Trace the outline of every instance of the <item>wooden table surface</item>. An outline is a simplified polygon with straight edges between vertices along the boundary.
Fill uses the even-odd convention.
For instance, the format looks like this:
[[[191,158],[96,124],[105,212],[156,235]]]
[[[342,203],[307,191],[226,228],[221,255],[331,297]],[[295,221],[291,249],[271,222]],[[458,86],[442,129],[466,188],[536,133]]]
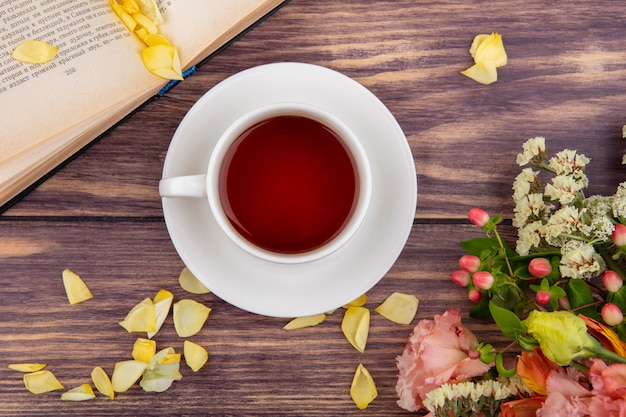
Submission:
[[[462,307],[464,323],[488,342],[503,341],[490,323],[468,319],[466,293],[449,281],[449,273],[456,268],[460,241],[480,234],[465,218],[468,209],[475,206],[512,218],[511,184],[520,169],[514,162],[523,142],[533,136],[546,136],[549,153],[572,147],[591,157],[589,194],[612,194],[625,175],[620,159],[626,148],[621,132],[626,120],[626,13],[619,2],[472,1],[356,0],[333,2],[318,0],[293,0],[200,67],[197,73],[160,98],[150,101],[40,185],[1,214],[0,227],[0,414],[25,416],[76,415],[144,416],[267,415],[407,415],[395,404],[396,361],[415,323],[453,307]],[[418,183],[418,198],[414,224],[404,251],[380,283],[369,292],[367,306],[372,309],[394,290],[415,294],[422,300],[414,323],[398,326],[373,313],[368,346],[363,354],[352,348],[340,332],[340,310],[319,326],[290,332],[281,329],[287,320],[254,315],[230,306],[213,295],[189,295],[178,286],[178,275],[183,267],[166,231],[157,187],[168,145],[177,125],[196,100],[219,81],[249,67],[279,61],[299,61],[325,66],[350,76],[375,93],[393,113],[405,133],[414,157]],[[183,379],[161,394],[147,393],[136,387],[112,400],[101,396],[81,404],[60,401],[59,392],[37,395],[26,392],[20,374],[7,368],[8,363],[44,362],[68,388],[88,382],[91,369],[100,365],[111,374],[115,361],[128,359],[136,334],[129,334],[117,324],[136,303],[164,287],[178,298],[193,298],[214,308],[204,329],[191,339],[209,349],[209,363],[196,374],[182,364]],[[509,58],[496,83],[485,87],[458,73],[473,63],[467,49],[476,33],[501,32]],[[363,363],[374,377],[380,395],[365,411],[357,410],[348,392],[357,364]],[[67,302],[61,280],[61,270],[69,267],[84,277],[96,298],[72,307]],[[159,347],[183,348],[169,317],[156,339]]]

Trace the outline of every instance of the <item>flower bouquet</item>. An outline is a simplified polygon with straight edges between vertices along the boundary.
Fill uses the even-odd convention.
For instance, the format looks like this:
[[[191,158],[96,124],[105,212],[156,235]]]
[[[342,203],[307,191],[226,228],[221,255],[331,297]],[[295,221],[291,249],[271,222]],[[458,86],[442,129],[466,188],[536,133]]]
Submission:
[[[523,168],[513,183],[514,213],[512,224],[518,231],[514,249],[499,234],[498,225],[502,223],[502,215],[491,216],[479,207],[468,212],[469,221],[483,229],[485,236],[461,242],[465,254],[459,260],[459,268],[451,274],[452,281],[465,288],[474,304],[469,317],[492,319],[511,344],[501,350],[481,341],[461,323],[460,310],[451,309],[431,320],[421,320],[411,334],[404,351],[397,359],[399,374],[397,385],[400,406],[411,411],[427,409],[431,416],[482,416],[527,417],[626,416],[626,326],[623,313],[626,309],[626,296],[624,260],[626,251],[626,181],[620,184],[612,196],[585,196],[583,190],[589,185],[584,169],[590,161],[585,155],[566,149],[548,158],[544,137],[534,137],[525,143],[516,161]]]

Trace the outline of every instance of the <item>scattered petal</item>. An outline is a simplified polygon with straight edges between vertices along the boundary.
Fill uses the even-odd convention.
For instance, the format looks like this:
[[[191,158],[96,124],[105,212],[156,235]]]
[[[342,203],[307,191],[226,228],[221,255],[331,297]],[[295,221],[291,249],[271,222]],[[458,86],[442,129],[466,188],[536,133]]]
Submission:
[[[142,60],[147,69],[154,74],[163,78],[175,80],[183,80],[180,61],[177,48],[171,45],[158,45],[148,46],[142,50]]]
[[[159,330],[162,326],[169,313],[174,297],[172,292],[162,289],[155,295],[153,301],[155,312],[155,324],[156,328],[155,331],[151,331],[147,332],[148,338],[152,338]]]
[[[115,0],[109,0],[109,5],[114,12],[122,22],[128,30],[133,34],[138,23],[132,18],[131,14]]]
[[[138,338],[135,342],[133,347],[132,354],[133,359],[143,362],[148,363],[152,360],[156,353],[156,342],[153,340],[142,338]]]
[[[474,60],[474,65],[466,70],[462,71],[461,74],[465,75],[482,84],[490,84],[497,81],[497,68],[507,64],[508,58],[503,43],[501,34],[496,33],[489,34],[480,34],[475,36],[469,51]]]
[[[460,73],[480,83],[486,85],[491,84],[497,81],[497,71],[495,65],[491,62],[480,62],[475,64],[471,67]]]
[[[179,337],[185,338],[195,335],[201,330],[209,315],[212,309],[194,300],[188,299],[183,299],[174,304],[173,311],[173,318],[175,329]]]
[[[205,365],[208,360],[208,354],[207,350],[203,347],[195,343],[185,339],[184,344],[184,353],[185,361],[190,368],[191,368],[193,372],[196,372]]]
[[[55,58],[58,48],[42,41],[36,40],[25,40],[16,46],[11,55],[12,58],[22,62],[34,64],[43,64]]]
[[[353,306],[346,309],[341,325],[342,331],[349,342],[360,352],[364,352],[366,345],[369,331],[370,317],[370,313],[368,309],[364,307],[355,307]]]
[[[314,315],[299,317],[292,320],[283,327],[283,329],[288,330],[293,330],[302,328],[315,326],[323,322],[326,318],[326,314],[322,313]]]
[[[92,370],[91,375],[92,381],[99,392],[104,395],[109,397],[110,399],[114,399],[115,392],[111,381],[109,377],[102,367],[96,367]]]
[[[135,360],[118,361],[115,365],[111,380],[112,386],[115,392],[124,392],[126,391],[139,380],[148,367],[148,364],[144,362]]]
[[[351,306],[355,306],[359,307],[363,306],[366,302],[366,294],[364,294],[360,296],[342,307],[347,308]]]
[[[83,384],[67,391],[61,394],[61,400],[70,401],[83,401],[92,399],[96,396],[93,390],[89,384]]]
[[[359,409],[365,409],[378,395],[375,383],[370,373],[362,364],[359,364],[353,378],[350,390],[351,397]]]
[[[57,379],[51,371],[47,370],[39,370],[39,371],[24,374],[23,380],[26,387],[32,394],[39,394],[61,389],[65,388]]]
[[[410,324],[415,317],[419,304],[419,300],[413,295],[398,292],[394,292],[381,304],[374,310],[382,316],[393,322],[400,324]]]
[[[63,283],[65,288],[66,294],[70,304],[76,304],[93,298],[93,295],[87,286],[84,282],[79,275],[68,269],[62,270],[62,275]]]
[[[118,323],[129,332],[156,332],[156,316],[154,303],[150,298],[146,298],[132,308],[123,321]]]
[[[182,288],[186,291],[190,293],[197,294],[203,294],[210,293],[210,290],[203,285],[191,272],[187,267],[184,267],[179,276],[179,283]]]
[[[20,363],[18,364],[9,364],[8,367],[13,370],[26,373],[35,372],[45,368],[46,364],[40,363]]]
[[[137,0],[138,6],[142,13],[148,17],[154,24],[158,26],[159,24],[163,23],[164,20],[162,15],[155,0]]]
[[[162,392],[166,390],[171,386],[173,382],[182,379],[182,374],[179,373],[181,355],[176,353],[174,349],[170,347],[161,350],[153,357],[139,385],[147,392]]]

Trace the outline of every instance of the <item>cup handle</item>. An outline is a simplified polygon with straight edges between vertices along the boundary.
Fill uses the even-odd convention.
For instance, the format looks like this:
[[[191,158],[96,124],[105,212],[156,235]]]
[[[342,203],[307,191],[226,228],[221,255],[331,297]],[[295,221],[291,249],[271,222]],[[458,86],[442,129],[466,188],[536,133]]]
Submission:
[[[206,184],[207,176],[205,175],[189,175],[185,176],[180,176],[161,179],[159,183],[159,193],[161,197],[187,197],[206,198],[207,196]]]

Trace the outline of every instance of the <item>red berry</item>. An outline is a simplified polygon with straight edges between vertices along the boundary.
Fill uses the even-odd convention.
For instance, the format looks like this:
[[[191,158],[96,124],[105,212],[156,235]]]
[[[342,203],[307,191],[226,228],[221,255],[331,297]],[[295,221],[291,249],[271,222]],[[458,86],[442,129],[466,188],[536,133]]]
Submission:
[[[606,303],[601,310],[601,315],[606,324],[610,326],[616,326],[622,323],[624,317],[622,312],[619,307],[615,304],[611,303]]]
[[[626,226],[622,224],[616,224],[612,233],[612,239],[614,243],[614,244],[621,247],[626,245]]]
[[[535,298],[536,298],[536,302],[540,305],[544,305],[548,303],[550,301],[551,297],[549,292],[544,290],[539,290],[541,291],[538,291]]]
[[[494,278],[492,274],[486,271],[479,271],[474,273],[472,277],[473,282],[476,287],[483,290],[487,290],[491,288],[494,282]]]
[[[467,271],[459,269],[452,272],[451,277],[452,281],[456,284],[460,286],[465,287],[469,284],[470,277],[470,273]]]
[[[605,287],[609,292],[617,292],[623,285],[623,281],[619,274],[612,270],[606,270],[602,276],[602,280]]]
[[[482,297],[482,295],[481,291],[476,289],[473,289],[468,292],[468,298],[472,301],[476,303],[479,302]]]
[[[481,261],[477,256],[471,255],[463,255],[459,260],[459,264],[462,269],[471,273],[473,273],[479,270]]]
[[[535,258],[530,261],[528,268],[531,275],[536,278],[542,278],[548,275],[552,272],[552,267],[549,261],[545,258]]]
[[[468,211],[468,217],[471,222],[477,226],[482,227],[488,222],[490,218],[488,213],[484,210],[479,208],[473,208]]]

